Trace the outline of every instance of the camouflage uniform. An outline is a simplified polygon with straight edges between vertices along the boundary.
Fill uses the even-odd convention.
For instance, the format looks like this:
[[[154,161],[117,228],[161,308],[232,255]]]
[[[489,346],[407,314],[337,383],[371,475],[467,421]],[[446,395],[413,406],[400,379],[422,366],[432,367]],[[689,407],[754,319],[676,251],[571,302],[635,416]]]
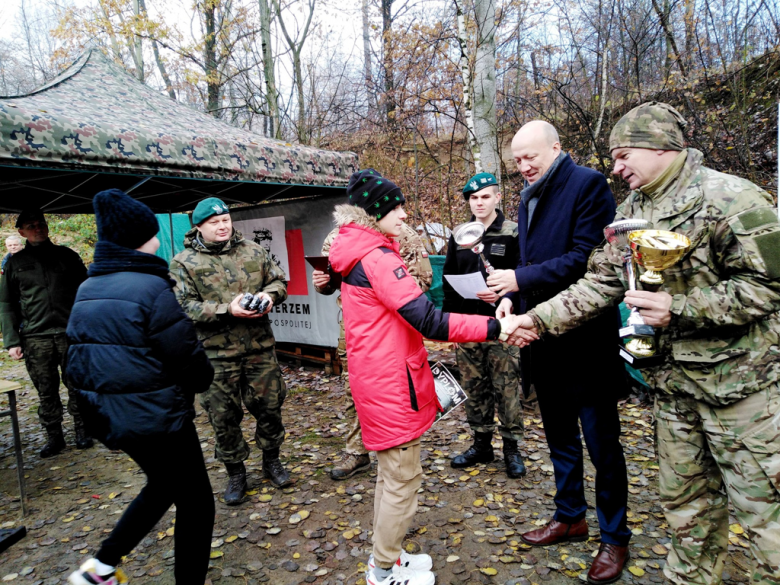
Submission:
[[[26,367],[39,396],[38,418],[41,424],[50,432],[60,429],[63,418],[63,407],[60,395],[60,378],[58,367],[62,372],[62,381],[68,392],[67,410],[73,418],[77,433],[83,433],[83,422],[79,413],[76,391],[70,387],[65,368],[68,343],[65,331],[79,285],[87,278],[87,271],[78,254],[65,246],[58,246],[49,241],[36,246],[28,245],[9,260],[0,283],[0,319],[5,349],[21,345]]]
[[[410,274],[425,293],[429,288],[432,280],[432,269],[428,255],[421,238],[412,228],[405,224],[399,238],[400,252]],[[342,378],[347,398],[344,413],[349,429],[346,441],[346,452],[355,455],[362,455],[368,453],[363,444],[360,423],[357,416],[349,382],[343,318],[340,322],[340,329],[338,345],[338,353],[342,367]],[[322,247],[322,256],[328,256],[331,244],[340,231],[336,227],[327,236]],[[329,285],[323,288],[315,287],[318,293],[328,295],[332,294],[336,291]],[[341,300],[340,295],[337,301],[341,308]]]
[[[463,388],[468,397],[465,405],[469,426],[476,433],[493,433],[495,429],[495,415],[497,407],[500,424],[499,432],[503,438],[520,441],[524,438],[522,400],[520,385],[520,349],[496,340],[482,343],[462,343],[457,345],[456,356]],[[514,270],[520,259],[517,223],[507,220],[500,210],[496,210],[497,216],[492,225],[488,227],[483,238],[485,256],[494,268]],[[451,236],[443,274],[466,274],[481,270],[486,277],[481,259],[469,249],[460,248]],[[495,315],[495,307],[483,301],[474,299],[463,299],[445,280],[443,311],[470,314]]]
[[[634,190],[618,210],[617,218],[639,218],[653,221],[655,228],[687,235],[693,246],[680,263],[664,271],[663,290],[673,296],[670,326],[659,330],[658,351],[666,357],[662,365],[643,371],[648,382],[656,391],[656,414],[661,499],[674,539],[664,574],[675,583],[719,584],[728,542],[728,514],[726,493],[748,535],[754,560],[752,583],[780,584],[780,313],[780,225],[770,196],[748,181],[702,167],[703,154],[687,148],[683,167],[663,188],[649,195]],[[627,287],[619,251],[608,244],[591,254],[588,274],[572,287],[529,312],[540,331],[560,335],[620,301]],[[646,109],[633,119],[652,146],[652,134],[676,125],[668,117]],[[612,137],[620,146],[621,135]]]
[[[248,458],[250,449],[241,432],[240,425],[243,415],[242,402],[257,421],[255,434],[256,444],[264,450],[277,448],[282,444],[285,432],[281,416],[281,408],[286,396],[286,391],[274,350],[275,341],[268,317],[253,319],[234,318],[228,311],[228,306],[238,294],[246,292],[266,292],[277,306],[287,297],[284,272],[272,261],[264,248],[246,239],[237,230],[226,244],[205,244],[198,235],[197,227],[186,234],[184,251],[174,257],[170,271],[176,283],[175,293],[181,305],[194,322],[198,335],[215,369],[215,377],[211,388],[201,396],[201,404],[208,413],[216,437],[216,457],[225,464],[240,463]]]

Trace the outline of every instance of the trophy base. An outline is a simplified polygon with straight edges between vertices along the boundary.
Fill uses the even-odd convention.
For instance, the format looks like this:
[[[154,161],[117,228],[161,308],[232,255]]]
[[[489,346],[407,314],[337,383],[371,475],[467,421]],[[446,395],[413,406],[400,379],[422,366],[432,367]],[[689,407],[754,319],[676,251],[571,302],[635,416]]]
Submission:
[[[633,337],[654,337],[655,333],[653,326],[642,324],[640,325],[629,325],[620,329],[619,334],[620,338]]]
[[[619,355],[627,364],[636,369],[640,369],[658,366],[662,364],[664,360],[664,355],[657,354],[647,357],[643,357],[635,356],[626,350],[625,346],[619,343]]]

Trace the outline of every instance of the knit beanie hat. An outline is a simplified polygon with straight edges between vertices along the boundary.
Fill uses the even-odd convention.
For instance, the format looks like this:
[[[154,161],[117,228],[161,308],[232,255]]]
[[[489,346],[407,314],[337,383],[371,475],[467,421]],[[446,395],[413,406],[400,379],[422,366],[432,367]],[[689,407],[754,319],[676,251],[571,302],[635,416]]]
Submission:
[[[226,204],[221,200],[215,197],[210,197],[199,202],[192,214],[192,221],[193,225],[198,225],[213,216],[220,215],[229,214],[230,211]]]
[[[623,116],[613,128],[610,135],[609,146],[610,151],[619,148],[640,148],[658,150],[680,151],[684,149],[684,139],[683,130],[687,126],[687,122],[679,112],[668,104],[657,102],[648,102],[633,109]]]
[[[405,203],[405,198],[398,186],[388,179],[384,178],[375,169],[366,169],[355,173],[351,176],[347,188],[348,202],[365,210],[373,218],[380,220],[396,207],[401,204]]]
[[[28,209],[24,209],[18,216],[16,223],[16,228],[20,228],[26,223],[34,221],[45,222],[44,213],[40,209],[34,208],[30,208]]]
[[[110,189],[99,193],[94,197],[93,202],[97,227],[98,241],[108,241],[127,248],[136,249],[154,237],[159,232],[159,223],[153,211],[145,204],[136,200],[117,189]]]

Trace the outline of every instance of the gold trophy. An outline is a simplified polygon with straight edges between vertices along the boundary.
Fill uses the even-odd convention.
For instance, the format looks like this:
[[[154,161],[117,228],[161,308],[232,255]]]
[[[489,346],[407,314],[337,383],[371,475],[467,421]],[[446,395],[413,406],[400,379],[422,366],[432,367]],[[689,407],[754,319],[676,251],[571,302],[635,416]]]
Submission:
[[[455,242],[458,246],[471,249],[474,253],[479,255],[485,267],[486,273],[490,274],[494,271],[493,267],[483,254],[484,248],[482,241],[486,230],[483,224],[475,221],[466,223],[457,228],[453,234]]]
[[[639,277],[645,291],[655,292],[659,290],[664,281],[661,272],[678,263],[690,248],[690,240],[685,236],[669,231],[649,229],[642,229],[630,233],[628,237],[629,244],[635,262],[645,268],[646,272]],[[643,336],[634,338],[626,344],[626,350],[636,358],[647,358],[655,355],[656,351],[654,336]]]
[[[636,277],[636,268],[628,238],[630,234],[638,230],[652,229],[652,223],[642,219],[626,219],[614,222],[604,228],[604,235],[608,242],[618,247],[623,255],[623,262],[629,290],[637,290]],[[630,311],[625,327],[620,330],[620,338],[635,337],[653,337],[655,333],[653,328],[645,323],[638,310],[635,306]]]

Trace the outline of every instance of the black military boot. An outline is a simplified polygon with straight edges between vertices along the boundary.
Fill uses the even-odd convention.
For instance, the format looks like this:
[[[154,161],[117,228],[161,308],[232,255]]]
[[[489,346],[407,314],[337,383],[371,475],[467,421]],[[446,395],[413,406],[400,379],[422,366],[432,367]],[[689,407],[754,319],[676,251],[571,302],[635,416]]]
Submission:
[[[40,458],[48,458],[59,454],[65,449],[66,445],[62,429],[60,425],[56,425],[46,429],[48,437],[47,443],[40,452]]]
[[[526,474],[526,468],[517,447],[517,441],[515,440],[504,438],[503,441],[503,450],[507,476],[510,478],[520,478]]]
[[[491,463],[494,459],[494,455],[491,443],[492,437],[492,433],[485,433],[475,432],[474,443],[466,452],[457,456],[451,460],[451,468],[465,468],[473,466],[479,463]]]
[[[287,486],[293,483],[288,473],[279,459],[279,448],[263,450],[263,462],[262,467],[265,477],[270,479],[273,484],[279,488]]]
[[[247,489],[246,472],[245,466],[243,462],[232,464],[225,464],[228,474],[228,484],[223,496],[225,504],[231,506],[240,504],[244,501],[245,493]]]
[[[93,439],[89,437],[84,428],[83,423],[76,422],[75,427],[76,449],[87,449],[93,447],[94,443]]]

